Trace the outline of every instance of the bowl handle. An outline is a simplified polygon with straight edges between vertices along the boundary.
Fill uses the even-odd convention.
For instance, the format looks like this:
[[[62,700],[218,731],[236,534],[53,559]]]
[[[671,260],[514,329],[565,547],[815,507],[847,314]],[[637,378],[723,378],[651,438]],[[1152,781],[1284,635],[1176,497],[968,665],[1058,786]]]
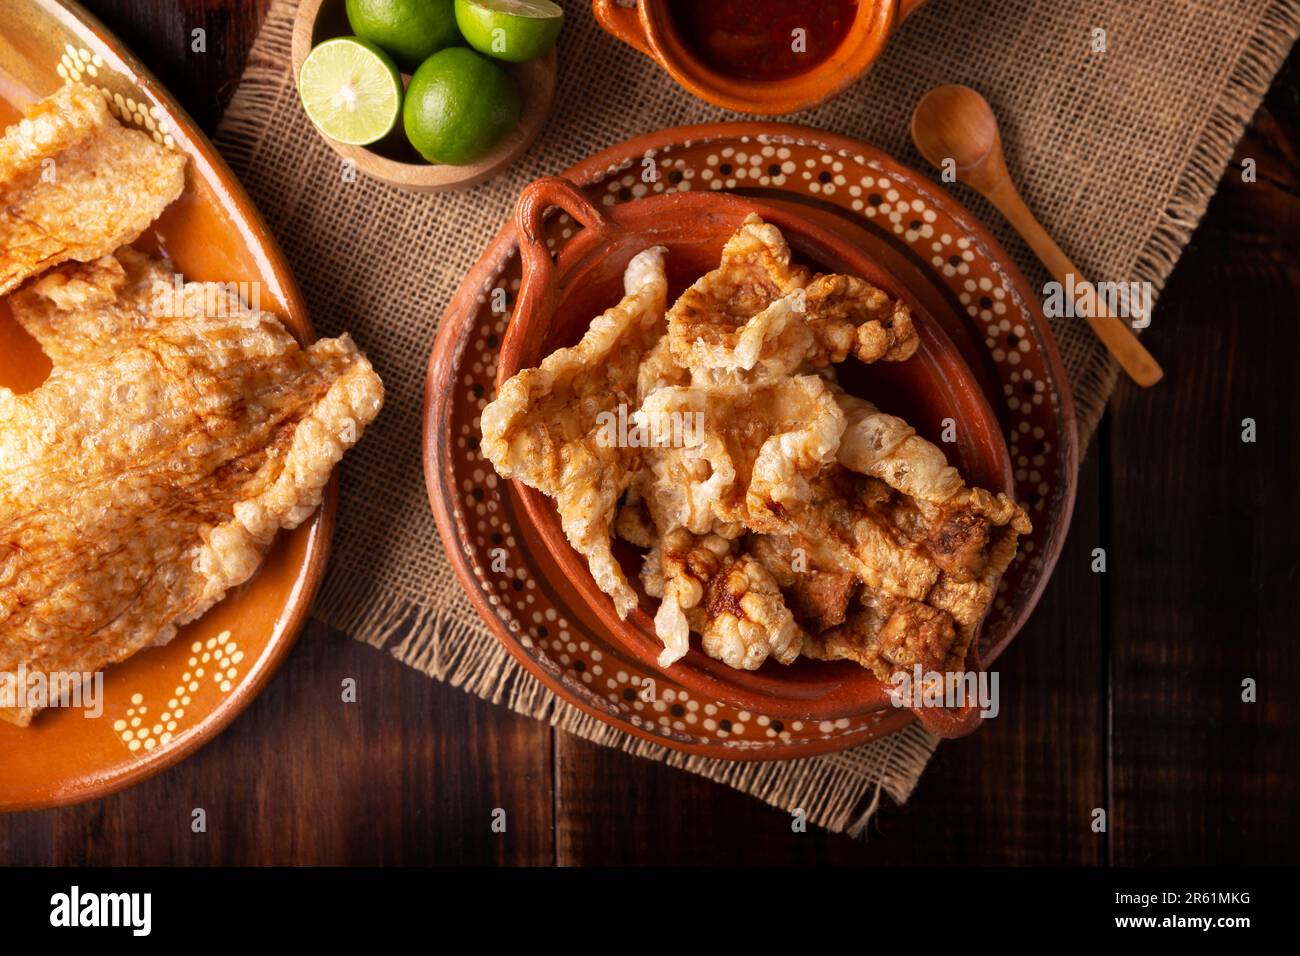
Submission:
[[[640,19],[640,0],[629,7],[619,5],[617,0],[593,0],[593,11],[598,21],[605,30],[632,47],[653,58],[653,54]]]
[[[571,181],[560,177],[545,177],[532,182],[522,191],[516,207],[514,220],[521,254],[522,279],[513,317],[527,316],[528,320],[521,336],[506,335],[499,366],[502,370],[522,368],[522,362],[532,362],[542,345],[556,305],[556,288],[555,265],[544,235],[545,216],[550,209],[559,208],[584,227],[598,234],[609,234],[614,226],[582,193]]]
[[[926,0],[899,0],[897,16],[894,23],[895,27],[899,26],[908,16],[923,4]]]
[[[911,708],[925,730],[943,739],[952,739],[966,736],[978,728],[983,720],[981,703],[968,701],[962,707],[937,707],[925,706]],[[977,677],[985,670],[976,647],[972,646],[970,653],[970,669]]]

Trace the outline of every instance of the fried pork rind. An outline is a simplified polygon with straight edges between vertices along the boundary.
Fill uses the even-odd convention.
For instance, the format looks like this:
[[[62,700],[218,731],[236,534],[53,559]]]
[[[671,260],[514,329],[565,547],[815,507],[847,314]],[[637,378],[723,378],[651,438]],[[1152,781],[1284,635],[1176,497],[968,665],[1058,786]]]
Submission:
[[[55,366],[44,385],[21,396],[0,387],[0,671],[92,672],[171,639],[179,626],[197,618],[254,574],[278,529],[297,527],[318,507],[333,467],[377,414],[384,398],[380,380],[347,336],[301,348],[274,315],[250,309],[229,286],[191,282],[178,288],[168,265],[123,248],[116,256],[59,268],[11,296],[12,315],[48,352]],[[24,725],[33,717],[31,710],[6,709],[0,716]]]
[[[891,595],[924,602],[942,582],[971,582],[985,578],[994,584],[1000,571],[991,560],[982,567],[978,578],[969,571],[949,573],[947,530],[953,519],[970,520],[973,530],[986,535],[991,527],[986,518],[960,509],[955,511],[923,505],[889,487],[882,481],[832,466],[820,478],[807,505],[793,517],[798,529],[789,535],[791,545],[803,549],[812,569],[849,572],[866,586]],[[971,554],[991,558],[986,552],[977,552],[972,547]],[[1013,543],[1015,531],[1009,530]]]
[[[878,478],[910,496],[936,502],[945,501],[966,487],[956,468],[950,466],[941,450],[921,437],[903,419],[884,414],[870,402],[837,390],[835,397],[846,417],[846,430],[836,455],[840,463],[854,471]]]
[[[892,492],[883,482],[858,476],[839,468],[830,468],[815,487],[812,498],[796,518],[797,530],[790,536],[795,545],[806,549],[814,566],[851,572],[867,586],[884,589],[889,593],[922,600],[937,581],[940,568],[906,533],[920,524],[913,504],[904,496]]]
[[[805,366],[824,367],[854,354],[864,362],[904,360],[914,354],[919,342],[907,306],[861,278],[838,275],[812,276],[807,270],[790,265],[790,250],[779,230],[752,214],[725,246],[719,268],[699,279],[668,311],[668,343],[677,367],[690,372],[693,385],[704,386],[744,383],[757,384],[777,381]]]
[[[696,536],[681,527],[666,534],[658,547],[647,556],[643,571],[643,584],[650,595],[662,599],[654,619],[656,634],[665,647],[658,657],[659,666],[667,668],[684,656],[689,649],[690,624],[688,614],[699,608],[709,582],[720,573],[732,550],[732,542],[718,535]]]
[[[757,670],[770,656],[780,663],[789,665],[799,656],[803,638],[778,586],[769,573],[752,556],[740,555],[727,562],[720,573],[710,581],[702,605],[703,620],[699,626],[702,650],[736,669]]]
[[[658,664],[668,667],[688,653],[691,632],[699,633],[703,651],[735,668],[757,669],[770,657],[787,664],[799,656],[854,660],[886,681],[901,668],[959,669],[1029,520],[1010,497],[967,486],[942,453],[903,421],[841,391],[834,366],[852,355],[864,362],[907,360],[919,344],[908,307],[863,279],[838,275],[814,276],[790,263],[790,251],[778,230],[752,215],[727,243],[719,267],[694,283],[645,336],[573,357],[567,349],[547,359],[591,380],[579,388],[546,380],[536,399],[521,388],[509,413],[490,407],[484,416],[484,448],[502,475],[536,483],[557,497],[592,487],[586,536],[568,536],[588,558],[598,585],[631,607],[636,601],[609,551],[610,524],[621,539],[648,550],[639,576],[647,595],[660,600],[654,627],[664,647]],[[637,451],[613,455],[601,482],[578,474],[568,462],[596,458],[590,439],[594,412],[634,398],[632,422],[650,440]],[[521,408],[541,421],[527,428],[507,417]],[[517,449],[501,437],[511,428],[528,439]],[[534,411],[532,405],[552,401],[552,411]],[[625,372],[620,355],[639,365]]]
[[[815,346],[805,357],[812,366],[822,367],[843,361],[851,354],[865,363],[880,361],[904,361],[916,353],[919,341],[908,306],[861,278],[842,275],[822,275],[813,280],[803,294],[806,320],[813,332]]]
[[[849,620],[824,642],[823,656],[844,656],[872,667],[885,680],[884,670],[905,659],[918,663],[922,657],[888,650],[877,653],[878,646],[891,647],[898,641],[919,641],[926,646],[925,661],[941,663],[964,660],[969,643],[993,600],[997,583],[1014,556],[1018,536],[1032,530],[1026,514],[1007,496],[967,486],[939,449],[922,438],[902,420],[885,414],[867,402],[837,391],[835,396],[846,416],[847,426],[837,454],[839,465],[824,474],[808,506],[797,516],[798,530],[790,538],[795,545],[807,548],[813,565],[850,571],[864,583],[864,595],[878,595],[881,606],[887,597],[919,604],[930,610],[910,609],[904,619],[916,633],[909,637],[885,626],[889,618]]]
[[[845,621],[849,607],[860,586],[858,579],[851,572],[820,569],[809,565],[806,553],[796,551],[788,536],[756,534],[746,536],[742,547],[768,571],[780,587],[797,624],[808,634],[818,634]]]
[[[24,117],[0,138],[0,295],[8,292],[29,277],[70,259],[85,262],[104,256],[132,241],[183,191],[185,157],[153,141],[147,134],[121,126],[112,116],[100,91],[86,85],[70,84],[26,109]]]
[[[773,576],[752,555],[735,553],[733,542],[718,535],[697,536],[680,527],[668,533],[647,559],[646,590],[663,598],[655,618],[656,632],[665,647],[658,660],[660,667],[669,667],[688,652],[690,631],[700,632],[704,652],[736,669],[755,670],[770,656],[787,665],[798,656],[803,638]]]
[[[622,503],[619,507],[614,526],[615,535],[637,547],[649,550],[657,546],[659,535],[645,497],[650,479],[650,474],[648,470],[643,469],[633,474]]]
[[[777,582],[803,634],[801,654],[819,660],[852,660],[888,682],[897,670],[909,670],[918,663],[924,671],[960,671],[985,604],[977,606],[975,618],[959,628],[955,615],[949,610],[953,602],[941,599],[938,584],[923,602],[862,584],[854,573],[818,568],[814,560],[826,560],[826,551],[820,549],[814,559],[803,550],[808,541],[800,536],[797,547],[789,537],[774,535],[750,535],[744,540],[745,551],[755,557]]]
[[[578,345],[553,352],[538,368],[521,371],[502,385],[498,396],[482,414],[483,451],[502,477],[517,479],[555,499],[567,539],[584,556],[599,587],[613,598],[617,612],[624,618],[639,602],[611,551],[611,530],[618,501],[640,463],[639,449],[610,438],[608,425],[621,404],[630,413],[636,407],[637,379],[643,357],[663,335],[667,288],[662,247],[654,247],[634,256],[625,273],[625,298],[616,306],[596,318]]]
[[[668,343],[679,367],[691,370],[754,369],[766,340],[778,338],[787,324],[788,310],[781,319],[759,319],[774,302],[805,286],[812,277],[806,269],[791,266],[790,250],[778,228],[751,214],[725,245],[719,267],[698,280],[681,295],[668,314]],[[791,325],[792,332],[807,332],[799,326]]]
[[[637,414],[638,421],[661,423],[673,419],[700,424],[694,442],[684,447],[657,447],[647,454],[654,478],[648,490],[649,508],[660,530],[683,527],[696,534],[720,533],[729,538],[748,530],[782,530],[788,526],[786,513],[810,496],[810,480],[833,458],[844,428],[844,417],[824,379],[809,374],[761,386],[665,387],[650,394]]]
[[[843,623],[804,640],[803,656],[824,660],[848,659],[870,670],[887,683],[899,671],[909,672],[917,665],[925,672],[948,673],[962,671],[971,636],[959,634],[952,617],[945,611],[918,601],[892,596],[876,589],[864,588],[857,607]]]
[[[653,391],[668,386],[685,386],[690,384],[690,372],[680,367],[673,356],[667,336],[663,336],[646,354],[638,371],[636,398],[638,407]]]
[[[918,510],[935,527],[930,549],[945,571],[962,578],[978,574],[989,557],[989,527],[1004,528],[1013,535],[1027,534],[1033,529],[1025,512],[1005,493],[994,494],[980,488],[968,488],[956,469],[949,466],[941,450],[921,437],[902,419],[882,413],[871,403],[838,390],[834,394],[848,422],[837,455],[839,462],[852,470],[879,479],[916,502]]]

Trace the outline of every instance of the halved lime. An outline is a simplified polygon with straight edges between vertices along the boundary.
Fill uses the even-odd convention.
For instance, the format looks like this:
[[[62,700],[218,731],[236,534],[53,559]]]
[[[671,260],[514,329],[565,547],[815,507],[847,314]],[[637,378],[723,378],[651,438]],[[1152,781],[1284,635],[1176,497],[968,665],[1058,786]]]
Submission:
[[[400,114],[403,92],[400,73],[390,57],[374,44],[355,37],[343,37],[324,41],[313,49],[304,61],[299,76],[299,93],[305,112],[322,133],[332,139],[351,145],[366,145],[383,138],[392,130]]]
[[[552,47],[562,27],[564,11],[551,0],[455,0],[456,19],[462,35],[473,48],[486,55],[512,62],[521,62],[541,56]]]

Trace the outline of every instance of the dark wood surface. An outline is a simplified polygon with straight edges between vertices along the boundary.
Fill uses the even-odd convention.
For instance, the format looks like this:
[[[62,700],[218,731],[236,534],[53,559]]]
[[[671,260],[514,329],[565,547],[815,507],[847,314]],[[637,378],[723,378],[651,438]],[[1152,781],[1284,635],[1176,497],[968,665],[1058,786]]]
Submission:
[[[885,805],[862,842],[821,832],[792,833],[788,815],[725,787],[582,741],[423,677],[380,652],[314,624],[271,685],[228,732],[179,767],[122,794],[75,808],[0,817],[0,861],[13,864],[716,863],[1208,863],[1292,861],[1300,847],[1300,760],[1297,520],[1300,243],[1300,56],[1293,54],[1237,152],[1258,162],[1259,181],[1246,185],[1232,167],[1160,301],[1146,340],[1168,377],[1150,392],[1122,383],[1082,467],[1078,504],[1066,550],[1039,610],[1002,661],[1003,714],[971,738],[942,746],[907,806]],[[267,0],[89,0],[88,5],[144,59],[204,126],[211,130],[235,85]],[[376,706],[339,707],[336,688],[352,676]],[[197,63],[187,39],[196,26],[208,30],[208,53]],[[187,822],[193,806],[208,810],[209,833],[192,835]],[[507,833],[494,834],[489,823],[495,808],[507,810]],[[1107,574],[1089,569],[1095,547],[1107,550]],[[1257,422],[1258,442],[1240,440],[1244,418]],[[1258,703],[1240,700],[1246,677],[1258,684]],[[1089,826],[1098,806],[1109,813],[1105,834]]]

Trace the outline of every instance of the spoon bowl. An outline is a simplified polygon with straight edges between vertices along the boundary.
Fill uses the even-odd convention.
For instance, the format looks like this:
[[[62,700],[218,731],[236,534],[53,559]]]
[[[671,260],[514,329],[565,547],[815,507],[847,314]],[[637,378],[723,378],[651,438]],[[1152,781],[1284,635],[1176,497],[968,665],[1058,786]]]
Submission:
[[[913,113],[911,130],[914,141],[922,155],[936,167],[942,167],[947,159],[954,161],[958,173],[964,176],[979,169],[994,153],[1001,150],[997,121],[989,104],[979,93],[968,87],[957,85],[945,85],[933,89],[919,101]]]

